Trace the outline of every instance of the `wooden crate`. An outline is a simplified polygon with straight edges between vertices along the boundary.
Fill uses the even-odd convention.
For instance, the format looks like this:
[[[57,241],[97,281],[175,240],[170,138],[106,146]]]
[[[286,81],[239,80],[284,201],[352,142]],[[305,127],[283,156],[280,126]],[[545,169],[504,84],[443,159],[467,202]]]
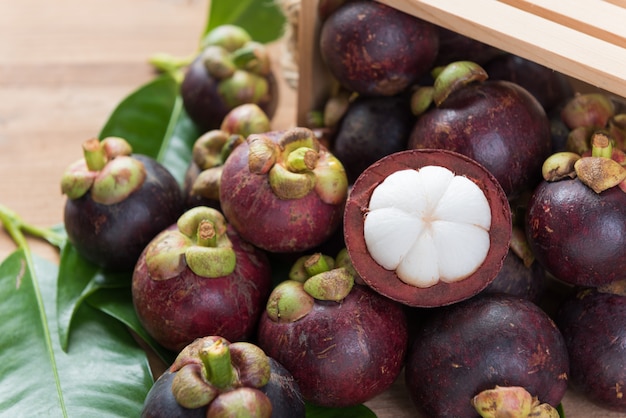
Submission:
[[[606,91],[626,98],[626,0],[376,0],[400,10],[485,43],[534,61],[569,76],[577,91]],[[321,23],[317,15],[318,0],[301,0],[297,37],[299,74],[297,84],[297,125],[309,127],[309,112],[322,108],[330,93],[332,79],[321,58],[318,42]],[[380,418],[418,418],[401,377],[389,390],[366,403]],[[570,418],[623,418],[624,414],[608,411],[593,405],[581,395],[569,390],[563,400],[566,416]]]
[[[469,1],[453,0],[378,0],[383,3],[438,25],[541,64],[596,88],[626,97],[626,0],[473,0]],[[298,123],[306,124],[308,111],[319,107],[328,93],[328,76],[320,58],[317,43],[320,23],[316,15],[318,0],[303,0],[301,4],[299,33],[300,71],[298,90]]]

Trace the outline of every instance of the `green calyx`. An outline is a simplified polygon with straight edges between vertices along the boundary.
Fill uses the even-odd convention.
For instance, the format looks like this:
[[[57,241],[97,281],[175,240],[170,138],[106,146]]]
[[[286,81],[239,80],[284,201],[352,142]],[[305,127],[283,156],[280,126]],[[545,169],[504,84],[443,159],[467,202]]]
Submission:
[[[241,28],[233,25],[222,25],[209,32],[202,41],[202,51],[199,57],[202,61],[208,73],[218,81],[218,91],[228,106],[232,108],[247,103],[259,104],[270,100],[270,88],[268,78],[271,74],[271,60],[266,46],[261,43],[253,41],[248,33]]]
[[[229,107],[232,108],[247,103],[251,103],[258,104],[269,101],[270,91],[269,81],[263,76],[243,70],[236,69],[230,77],[222,79],[219,84],[218,89],[221,96]]]
[[[269,118],[265,112],[256,104],[252,103],[245,103],[230,110],[224,118],[220,127],[220,130],[240,136],[243,140],[252,134],[268,132],[271,128],[271,123]]]
[[[297,127],[286,131],[277,141],[272,141],[267,135],[254,135],[248,138],[249,148],[249,168],[251,172],[258,174],[267,174],[270,187],[278,198],[286,200],[303,198],[312,191],[316,192],[322,201],[329,204],[341,204],[347,198],[348,182],[343,165],[329,152],[322,146],[310,129]]]
[[[481,66],[474,62],[470,61],[457,61],[449,64],[440,70],[436,77],[433,85],[432,98],[436,106],[440,106],[452,93],[472,83],[485,81],[488,77],[487,73]]]
[[[143,163],[131,156],[132,148],[124,139],[116,137],[109,137],[99,141],[96,137],[83,142],[83,158],[71,164],[64,172],[61,179],[61,191],[70,199],[77,199],[90,192],[93,200],[99,204],[109,205],[121,202],[142,186],[147,175]]]
[[[341,302],[350,292],[354,284],[354,276],[349,268],[343,267],[336,267],[339,261],[320,253],[316,253],[312,255],[300,257],[292,266],[289,275],[289,279],[284,281],[275,287],[270,296],[266,308],[267,315],[275,322],[294,322],[308,314],[314,308],[315,300]]]
[[[194,143],[192,150],[192,160],[200,171],[191,186],[191,194],[195,196],[201,196],[208,199],[219,200],[219,193],[224,162],[236,147],[243,143],[249,135],[266,132],[270,129],[270,120],[263,110],[257,105],[252,103],[245,103],[230,110],[224,118],[219,129],[210,130],[199,137]]]
[[[166,280],[177,276],[187,267],[197,275],[206,278],[215,278],[229,275],[234,271],[236,264],[236,254],[227,235],[227,222],[221,213],[213,208],[200,206],[191,209],[184,213],[177,221],[178,229],[165,231],[156,237],[149,245],[146,251],[146,265],[151,278],[155,280]]]
[[[538,399],[530,394],[525,388],[516,386],[510,386],[506,387],[496,386],[495,388],[482,391],[472,398],[471,403],[474,408],[481,417],[486,418],[511,417],[524,418],[536,417],[537,418],[559,418],[558,412],[555,408],[548,404],[540,403]]]
[[[244,142],[244,137],[236,133],[231,133],[222,129],[216,129],[207,132],[200,136],[194,143],[192,150],[192,159],[195,165],[199,168],[200,172],[191,186],[191,194],[215,200],[219,200],[219,191],[224,161],[237,146]]]
[[[179,354],[169,370],[175,374],[172,384],[172,393],[179,404],[186,408],[198,408],[206,406],[210,408],[232,411],[247,407],[250,393],[245,392],[233,397],[231,394],[242,389],[252,390],[252,397],[253,409],[259,408],[266,409],[268,400],[263,396],[257,399],[256,392],[269,382],[271,375],[271,368],[269,359],[259,347],[253,344],[245,342],[230,343],[222,337],[214,336],[207,336],[196,340],[184,348]],[[240,401],[244,395],[244,403]]]

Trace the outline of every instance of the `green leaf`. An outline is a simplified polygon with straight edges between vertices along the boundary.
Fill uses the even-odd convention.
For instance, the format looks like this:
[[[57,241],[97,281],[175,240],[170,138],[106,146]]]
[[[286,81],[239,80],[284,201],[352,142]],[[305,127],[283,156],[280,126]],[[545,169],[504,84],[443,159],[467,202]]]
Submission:
[[[101,268],[81,257],[72,244],[67,243],[61,251],[60,263],[58,271],[56,309],[60,343],[63,350],[67,350],[69,342],[69,336],[73,318],[83,301],[91,294],[101,288],[129,287],[131,282],[131,273],[104,273]]]
[[[268,43],[278,39],[283,35],[283,28],[285,24],[285,18],[275,0],[238,0],[236,1],[214,1],[210,2],[209,16],[207,20],[207,24],[203,35],[218,26],[226,24],[231,24],[239,26],[246,30],[255,41],[263,43]]]
[[[0,316],[3,320],[0,324],[0,409],[4,416],[118,417],[139,416],[146,395],[153,383],[145,354],[138,346],[124,325],[87,305],[81,306],[76,316],[68,353],[62,350],[57,337],[55,305],[57,266],[37,256],[31,257],[28,250],[20,249],[9,256],[0,265]]]
[[[179,92],[180,85],[177,79],[167,74],[163,74],[134,91],[118,104],[101,130],[99,137],[116,136],[126,139],[131,145],[134,153],[143,154],[151,157],[162,163],[174,176],[181,185],[190,160],[192,145],[201,133],[185,112]]]
[[[333,408],[323,407],[306,403],[306,418],[347,418],[345,417],[353,418],[376,418],[376,414],[364,405],[359,405],[351,407],[339,408]]]
[[[87,298],[87,303],[121,322],[134,332],[151,348],[166,365],[172,364],[177,354],[166,349],[153,339],[142,326],[138,318],[132,302],[132,294],[129,288],[123,288],[119,289],[100,289]]]

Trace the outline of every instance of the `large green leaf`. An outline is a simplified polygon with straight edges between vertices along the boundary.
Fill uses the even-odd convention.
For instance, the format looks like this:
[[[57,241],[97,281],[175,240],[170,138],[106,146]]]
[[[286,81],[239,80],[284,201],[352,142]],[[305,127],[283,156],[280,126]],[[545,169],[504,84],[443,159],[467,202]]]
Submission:
[[[140,322],[133,305],[132,300],[132,294],[130,288],[120,288],[118,289],[100,289],[87,298],[87,303],[117,319],[124,324],[146,343],[149,348],[159,357],[164,364],[168,365],[173,362],[177,354],[166,349],[162,346],[150,336]]]
[[[102,288],[109,288],[130,287],[131,279],[131,273],[106,273],[99,267],[85,259],[78,253],[72,244],[68,243],[62,248],[58,273],[57,288],[57,315],[58,331],[61,345],[64,350],[68,348],[70,331],[73,318],[82,303],[89,295]]]
[[[350,407],[340,408],[330,408],[318,406],[307,403],[306,406],[306,418],[344,418],[348,417],[353,418],[376,418],[376,414],[364,405],[358,405]]]
[[[192,145],[201,133],[189,118],[185,112],[179,92],[179,81],[175,78],[168,74],[163,74],[134,91],[118,104],[100,132],[100,138],[111,136],[118,136],[127,140],[133,148],[133,152],[149,156],[164,164],[181,185],[190,160]]]
[[[18,417],[50,416],[55,417],[138,417],[146,395],[152,384],[152,380],[145,353],[140,349],[124,325],[86,304],[82,305],[76,315],[68,352],[62,351],[57,335],[55,305],[57,266],[37,256],[30,256],[28,250],[20,249],[13,253],[0,264],[0,316],[3,320],[0,324],[0,409],[3,416]]]
[[[205,34],[215,27],[225,24],[233,24],[244,28],[254,40],[263,43],[267,43],[276,40],[282,36],[285,19],[275,0],[245,0],[227,1],[224,0],[220,1],[211,1],[207,23],[205,30]]]

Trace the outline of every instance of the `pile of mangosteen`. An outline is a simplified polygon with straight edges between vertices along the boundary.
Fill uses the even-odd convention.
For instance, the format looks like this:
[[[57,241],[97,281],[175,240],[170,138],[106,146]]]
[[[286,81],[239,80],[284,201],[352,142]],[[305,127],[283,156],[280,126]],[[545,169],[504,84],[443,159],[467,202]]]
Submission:
[[[373,399],[402,377],[417,412],[428,417],[554,416],[569,386],[604,408],[626,413],[626,160],[626,113],[622,100],[603,94],[576,94],[564,75],[371,0],[319,1],[320,51],[335,84],[316,126],[272,130],[271,121],[279,97],[269,55],[239,27],[220,27],[207,35],[201,52],[188,69],[180,90],[186,110],[203,133],[195,143],[184,185],[178,185],[161,164],[133,152],[121,137],[85,142],[84,158],[69,168],[61,183],[67,198],[66,223],[69,238],[81,254],[106,269],[132,270],[132,301],[142,325],[157,342],[178,355],[147,396],[143,417],[205,416],[304,417],[306,403],[327,407],[355,406]]]

